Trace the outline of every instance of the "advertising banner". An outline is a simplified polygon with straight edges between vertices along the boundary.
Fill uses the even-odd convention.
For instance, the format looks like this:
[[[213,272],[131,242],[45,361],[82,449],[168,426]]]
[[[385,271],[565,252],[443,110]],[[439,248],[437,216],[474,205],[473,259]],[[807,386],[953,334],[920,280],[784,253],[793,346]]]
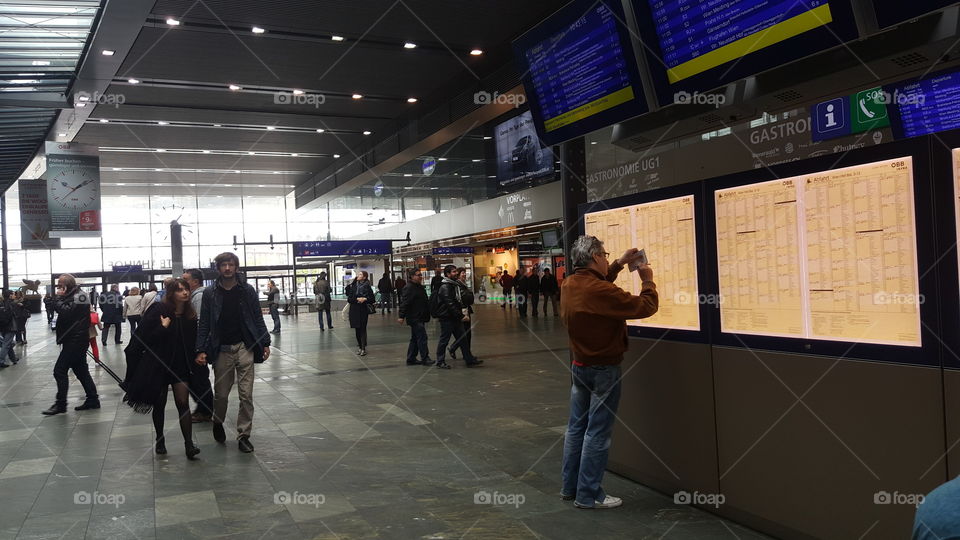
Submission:
[[[26,250],[47,249],[60,249],[60,238],[50,238],[50,217],[47,205],[47,185],[45,180],[19,180],[19,206],[21,217],[21,248]]]
[[[47,142],[46,148],[47,162],[47,203],[50,216],[50,236],[55,238],[74,237],[99,237],[101,233],[101,193],[98,148],[66,143]]]
[[[528,111],[498,125],[495,129],[498,164],[497,176],[500,186],[505,186],[528,180],[554,175],[554,160],[552,148],[542,146],[535,129],[531,113]]]

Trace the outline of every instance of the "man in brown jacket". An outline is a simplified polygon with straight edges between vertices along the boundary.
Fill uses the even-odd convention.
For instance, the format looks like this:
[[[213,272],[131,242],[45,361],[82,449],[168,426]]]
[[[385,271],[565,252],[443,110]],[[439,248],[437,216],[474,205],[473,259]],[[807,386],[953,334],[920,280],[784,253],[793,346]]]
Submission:
[[[563,281],[560,307],[562,320],[567,327],[573,359],[571,367],[572,380],[570,416],[564,443],[561,498],[574,501],[577,508],[613,508],[622,505],[622,499],[606,495],[601,485],[607,462],[611,433],[620,396],[621,361],[628,348],[626,320],[649,317],[657,312],[658,296],[650,266],[640,265],[639,273],[643,283],[640,295],[633,295],[612,283],[619,272],[636,257],[637,249],[629,250],[611,264],[602,242],[593,236],[580,236],[571,247],[571,259],[576,272]]]

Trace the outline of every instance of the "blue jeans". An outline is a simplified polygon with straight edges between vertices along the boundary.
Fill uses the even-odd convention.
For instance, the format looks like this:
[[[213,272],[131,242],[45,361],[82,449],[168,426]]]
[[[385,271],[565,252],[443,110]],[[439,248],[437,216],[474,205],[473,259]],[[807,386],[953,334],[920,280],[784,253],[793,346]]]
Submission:
[[[417,361],[417,355],[419,351],[421,361],[429,361],[428,338],[424,322],[418,321],[408,321],[411,331],[411,336],[407,352],[406,363],[413,363]]]
[[[562,466],[562,494],[574,495],[579,505],[593,507],[596,501],[603,501],[606,495],[601,486],[608,458],[612,430],[621,390],[620,380],[621,370],[620,365],[606,366],[583,366],[571,365],[572,383],[571,394],[570,417],[565,437]]]
[[[0,365],[5,363],[8,365],[18,361],[13,345],[16,332],[14,331],[7,332],[3,332],[0,336]]]
[[[329,305],[325,306],[321,306],[318,310],[318,315],[320,328],[324,330],[324,323],[323,321],[324,313],[326,314],[327,324],[331,329],[333,328],[332,324],[331,315],[331,311]]]

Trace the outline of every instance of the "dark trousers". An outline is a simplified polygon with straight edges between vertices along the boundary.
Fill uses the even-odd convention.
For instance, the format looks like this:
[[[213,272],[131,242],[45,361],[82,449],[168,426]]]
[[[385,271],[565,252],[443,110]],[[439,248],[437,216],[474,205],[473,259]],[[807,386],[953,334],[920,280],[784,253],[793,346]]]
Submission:
[[[417,355],[419,350],[420,358],[423,362],[429,360],[428,339],[426,328],[424,323],[420,321],[409,321],[408,324],[411,329],[411,336],[407,351],[407,355],[406,359],[407,363],[412,363],[417,361]]]
[[[101,340],[102,344],[106,344],[108,337],[110,328],[114,326],[116,330],[115,335],[115,343],[119,344],[121,341],[122,328],[121,323],[117,322],[118,323],[103,323],[103,332]]]
[[[214,395],[209,376],[209,369],[207,365],[191,365],[192,373],[189,386],[189,391],[197,404],[194,413],[213,416]]]
[[[356,328],[355,330],[357,342],[360,349],[365,349],[367,345],[367,326],[362,326],[364,327]]]
[[[472,352],[471,346],[472,342],[472,321],[462,322],[464,333],[462,338],[459,343],[456,343],[450,347],[451,355],[458,347],[461,351],[467,350]]]
[[[273,332],[279,332],[281,328],[278,304],[270,304],[269,309],[270,314],[274,324]]]
[[[538,310],[539,302],[540,298],[539,293],[529,293],[528,298],[531,304],[532,312],[533,316],[536,317],[538,316]]]
[[[519,314],[522,318],[527,316],[527,306],[529,299],[528,295],[525,294],[527,293],[517,294],[517,301]]]
[[[52,308],[52,307],[46,311],[48,323],[52,322],[55,312]]]
[[[452,320],[440,319],[441,331],[437,351],[437,356],[438,362],[443,362],[451,337],[454,337],[452,348],[460,347],[464,358],[468,363],[475,361],[468,343],[463,343],[465,334],[464,329],[464,323],[460,320]]]
[[[141,319],[141,315],[131,315],[127,317],[130,327],[130,331],[131,337],[136,330],[139,324]]]
[[[331,309],[329,305],[318,307],[318,316],[320,328],[324,330],[324,321],[323,323],[324,316],[324,312],[326,315],[327,325],[332,329]]]
[[[16,334],[15,339],[16,343],[22,343],[26,342],[26,335],[25,328],[26,320],[25,319],[21,320],[16,320]]]
[[[393,293],[381,293],[381,313],[392,312],[393,304]]]
[[[86,358],[87,346],[79,347],[75,346],[65,346],[61,351],[55,364],[53,373],[57,386],[56,405],[66,407],[68,385],[69,387],[68,371],[72,369],[74,374],[81,384],[86,394],[86,401],[98,401],[97,388],[89,372]]]

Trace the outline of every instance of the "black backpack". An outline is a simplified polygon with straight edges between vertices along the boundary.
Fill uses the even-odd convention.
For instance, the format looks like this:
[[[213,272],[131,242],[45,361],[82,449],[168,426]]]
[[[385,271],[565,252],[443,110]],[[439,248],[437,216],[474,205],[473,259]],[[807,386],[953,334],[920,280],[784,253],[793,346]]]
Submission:
[[[0,327],[6,328],[14,319],[13,306],[8,302],[0,302]]]
[[[432,318],[436,319],[440,319],[439,310],[440,306],[439,297],[439,287],[436,292],[435,292],[430,296],[428,304],[429,306],[429,314]]]

